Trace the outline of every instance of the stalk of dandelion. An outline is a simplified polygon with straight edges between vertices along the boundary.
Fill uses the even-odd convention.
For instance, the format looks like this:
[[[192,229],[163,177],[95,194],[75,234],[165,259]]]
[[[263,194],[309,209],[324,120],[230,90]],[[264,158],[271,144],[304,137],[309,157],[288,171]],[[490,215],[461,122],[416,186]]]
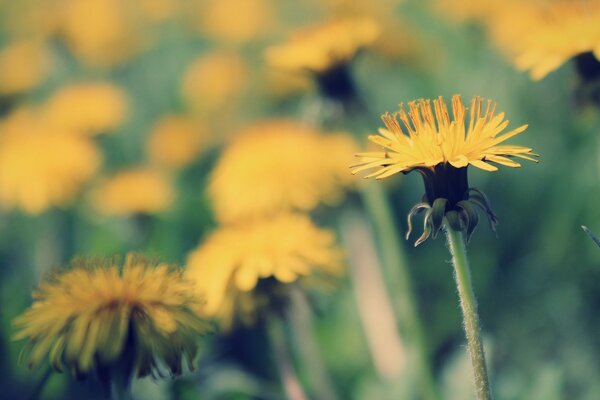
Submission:
[[[357,115],[364,117],[367,110],[359,96],[351,74],[351,62],[361,49],[370,45],[377,39],[380,29],[376,22],[368,18],[351,17],[334,19],[319,25],[309,27],[298,33],[287,43],[269,49],[266,57],[272,66],[296,72],[310,72],[316,82],[322,96],[321,108],[335,115],[336,119],[347,119]],[[385,271],[397,284],[395,303],[401,306],[401,319],[415,347],[423,394],[428,399],[438,399],[428,353],[423,336],[422,324],[414,302],[414,295],[406,261],[401,248],[397,245],[399,236],[391,215],[391,208],[382,188],[375,185],[366,185],[361,187],[361,195],[368,213],[374,221],[374,227],[380,242]],[[391,347],[402,348],[402,341],[395,330],[391,329],[386,331],[384,336],[396,344]],[[374,270],[372,265],[362,265],[363,274],[372,274],[370,281],[380,279],[381,274]],[[380,303],[382,309],[389,308],[392,301],[387,291],[381,291],[379,299],[387,304]],[[372,344],[382,339],[375,330],[366,330],[367,335],[376,335],[369,340]],[[323,125],[327,124],[327,117],[316,118],[314,113],[310,113],[312,120],[320,120]],[[360,289],[364,286],[359,282],[355,282],[358,296],[362,297]],[[376,354],[372,354],[375,360],[380,357]],[[367,326],[369,321],[363,321],[363,325]]]
[[[459,96],[455,95],[452,100],[453,119],[451,121],[446,104],[441,97],[433,101],[434,107],[432,111],[431,101],[422,99],[408,103],[408,114],[401,104],[399,113],[393,115],[387,114],[381,116],[387,128],[379,130],[380,135],[373,135],[368,138],[383,147],[384,151],[359,153],[360,163],[352,168],[354,173],[374,169],[367,177],[382,179],[401,172],[406,173],[415,170],[422,175],[425,187],[425,195],[422,202],[414,206],[408,216],[408,238],[412,230],[412,217],[425,210],[423,234],[415,241],[415,246],[424,242],[429,236],[436,237],[442,228],[446,229],[455,267],[457,284],[471,359],[473,365],[477,398],[482,400],[491,398],[483,350],[480,338],[478,317],[468,267],[462,232],[466,233],[468,241],[479,221],[476,207],[483,210],[493,230],[498,221],[486,196],[477,189],[469,187],[467,173],[468,165],[490,172],[499,169],[489,162],[510,167],[520,167],[513,157],[537,162],[531,148],[499,144],[524,131],[528,127],[524,125],[502,134],[508,125],[503,113],[495,114],[496,105],[489,101],[484,111],[482,98],[475,97],[470,104],[469,125],[465,124],[467,110]]]

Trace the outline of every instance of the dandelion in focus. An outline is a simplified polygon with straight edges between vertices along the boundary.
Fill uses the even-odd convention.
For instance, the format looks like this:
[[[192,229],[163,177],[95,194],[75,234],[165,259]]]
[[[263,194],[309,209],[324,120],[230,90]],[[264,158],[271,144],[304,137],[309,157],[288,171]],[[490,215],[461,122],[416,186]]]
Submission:
[[[175,195],[172,183],[166,175],[152,169],[140,167],[121,171],[101,182],[91,195],[92,204],[101,214],[110,215],[156,214],[165,210],[173,203]]]
[[[199,310],[202,315],[217,317],[225,327],[230,327],[236,321],[247,323],[254,322],[261,312],[276,311],[285,306],[290,285],[297,283],[308,287],[318,285],[320,278],[339,276],[342,272],[341,255],[340,251],[335,245],[335,238],[332,232],[316,227],[307,216],[299,214],[283,214],[270,218],[244,222],[220,228],[214,232],[195,250],[188,256],[186,276],[196,284],[196,289],[206,300]]]
[[[73,133],[65,129],[48,124],[31,109],[22,108],[12,112],[9,116],[0,121],[0,206],[5,209],[19,208],[30,214],[38,214],[53,206],[65,207],[73,200],[82,187],[96,172],[100,164],[101,156],[94,143],[87,138]]]
[[[235,137],[222,155],[212,175],[209,190],[217,218],[220,222],[229,222],[275,214],[282,211],[299,210],[308,211],[317,207],[320,203],[335,204],[341,199],[345,188],[349,187],[354,181],[347,172],[348,155],[357,147],[352,138],[344,134],[324,135],[303,124],[285,120],[272,120],[254,124],[246,128]]]
[[[20,40],[9,44],[0,51],[0,95],[13,95],[33,89],[45,79],[50,66],[50,56],[48,50],[42,41],[29,39],[27,40]]]
[[[208,139],[208,135],[204,127],[200,126],[190,119],[183,116],[169,115],[161,118],[154,126],[147,144],[147,152],[151,161],[156,164],[171,169],[176,169],[184,167],[193,161],[201,151],[203,146]]]
[[[91,83],[71,84],[60,89],[49,98],[42,107],[42,114],[52,123],[72,131],[90,135],[95,135],[113,131],[122,124],[127,114],[128,104],[127,97],[122,89],[109,83]]]
[[[172,375],[180,375],[184,361],[191,367],[198,350],[197,337],[210,331],[210,325],[198,317],[193,311],[201,302],[200,298],[195,294],[190,283],[185,280],[181,270],[167,264],[151,261],[142,256],[129,253],[122,265],[117,259],[111,260],[84,258],[73,261],[71,268],[57,271],[48,275],[33,293],[34,304],[14,321],[19,330],[14,339],[24,339],[28,341],[22,354],[31,366],[37,366],[47,359],[52,367],[58,371],[67,370],[77,376],[95,375],[104,384],[112,383],[116,380],[126,387],[132,378],[148,376],[162,376],[165,370]]]

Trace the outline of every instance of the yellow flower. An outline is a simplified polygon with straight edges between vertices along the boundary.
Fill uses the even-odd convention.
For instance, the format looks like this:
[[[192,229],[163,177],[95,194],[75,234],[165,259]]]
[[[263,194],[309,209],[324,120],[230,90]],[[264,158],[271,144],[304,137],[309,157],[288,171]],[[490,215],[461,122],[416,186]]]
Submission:
[[[353,173],[374,169],[367,177],[384,178],[402,172],[418,171],[423,177],[426,192],[423,202],[416,205],[409,213],[409,235],[412,227],[411,222],[412,216],[425,209],[425,230],[415,245],[422,243],[432,233],[435,238],[442,226],[444,219],[456,230],[465,230],[469,238],[479,221],[475,206],[481,207],[486,213],[493,228],[498,221],[486,197],[481,191],[469,187],[466,168],[470,165],[488,171],[496,171],[497,167],[489,163],[513,167],[521,167],[512,157],[536,161],[531,148],[502,143],[524,131],[527,124],[503,133],[509,123],[502,113],[495,115],[496,104],[488,100],[484,111],[482,98],[476,97],[471,102],[468,125],[466,125],[467,110],[459,96],[455,95],[452,100],[452,121],[445,103],[441,97],[433,101],[433,111],[430,100],[420,100],[408,103],[408,114],[401,103],[399,113],[392,115],[386,114],[381,117],[387,127],[379,130],[380,135],[373,135],[368,138],[385,149],[381,152],[359,153],[360,163],[352,168]]]
[[[306,215],[285,214],[274,217],[220,228],[214,232],[195,250],[188,256],[186,275],[190,280],[196,283],[196,288],[206,301],[199,311],[205,316],[218,316],[225,326],[229,326],[237,316],[244,322],[254,321],[255,313],[270,305],[271,300],[277,304],[280,299],[278,295],[287,291],[284,285],[299,281],[310,286],[311,279],[317,279],[320,274],[324,277],[341,275],[342,271],[340,251],[334,245],[334,236],[332,232],[316,227]]]
[[[379,27],[373,19],[354,17],[347,17],[334,19],[323,23],[311,26],[297,32],[286,43],[268,48],[266,54],[267,60],[271,66],[288,70],[307,72],[321,73],[349,62],[357,53],[361,49],[370,45],[376,40],[379,34]]]
[[[570,59],[584,53],[593,53],[598,61],[600,57],[600,1],[582,1],[560,0],[551,2],[542,1],[517,3],[503,7],[489,23],[492,37],[511,58],[518,69],[530,71],[532,79],[539,80],[558,68]]]
[[[264,35],[273,24],[274,16],[272,0],[200,0],[201,5],[199,10],[193,13],[200,17],[198,21],[198,28],[204,35],[225,41],[236,43],[244,43]]]
[[[121,171],[100,184],[92,194],[92,203],[99,212],[109,215],[125,215],[139,213],[154,214],[165,210],[172,204],[174,197],[174,190],[171,182],[165,175],[153,170],[145,168],[138,168]]]
[[[140,49],[142,42],[141,22],[136,17],[135,8],[128,7],[126,3],[121,0],[66,0],[63,6],[62,22],[60,28],[60,32],[71,51],[85,63],[95,67],[109,67],[122,62]]]
[[[127,113],[128,104],[126,96],[122,89],[108,83],[91,83],[71,84],[60,89],[49,98],[43,106],[43,112],[46,118],[52,123],[73,131],[91,135],[95,135],[111,131],[120,126],[125,118]]]
[[[67,369],[78,375],[84,375],[103,368],[118,369],[117,365],[127,365],[129,370],[123,373],[128,377],[158,375],[163,362],[171,374],[181,374],[183,360],[192,363],[198,348],[196,338],[209,330],[209,325],[198,318],[192,309],[197,307],[199,302],[191,284],[183,279],[181,271],[165,264],[157,264],[134,254],[128,254],[122,267],[114,260],[83,259],[73,262],[72,268],[52,274],[43,281],[33,295],[35,303],[14,321],[20,330],[14,338],[29,340],[24,350],[31,366],[38,365],[47,357],[54,368],[60,371]]]
[[[181,168],[193,161],[200,152],[204,143],[207,139],[207,134],[204,128],[198,125],[191,120],[182,116],[170,115],[162,118],[156,123],[153,129],[147,145],[147,151],[150,158],[153,162],[159,165],[170,168]]]
[[[0,51],[0,95],[10,95],[30,90],[34,88],[43,81],[48,71],[49,65],[49,56],[48,51],[43,43],[37,40],[21,40],[11,43]]]
[[[18,207],[31,214],[37,214],[53,206],[65,206],[71,202],[83,184],[91,178],[99,167],[101,157],[95,145],[88,138],[73,134],[66,130],[47,124],[30,109],[22,109],[13,112],[10,116],[0,122],[0,207],[9,209]]]
[[[181,89],[184,98],[195,111],[203,111],[207,112],[216,111],[238,97],[247,81],[248,73],[245,61],[237,54],[224,51],[217,51],[203,55],[194,61],[187,69],[184,76]]]
[[[209,191],[218,221],[229,222],[292,210],[311,210],[322,202],[331,204],[340,200],[344,188],[352,183],[347,167],[350,155],[355,148],[354,140],[343,134],[324,136],[304,125],[290,121],[280,120],[272,120],[249,126],[238,135],[224,151],[212,175]]]

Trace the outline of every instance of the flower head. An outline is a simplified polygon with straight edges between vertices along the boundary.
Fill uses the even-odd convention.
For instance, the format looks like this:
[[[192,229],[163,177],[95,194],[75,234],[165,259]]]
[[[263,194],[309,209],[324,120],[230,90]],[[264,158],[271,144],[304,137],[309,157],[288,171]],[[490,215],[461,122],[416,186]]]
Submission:
[[[181,271],[165,264],[159,264],[133,254],[128,254],[122,266],[112,260],[82,259],[73,263],[72,268],[49,276],[40,285],[34,293],[34,304],[14,321],[19,329],[15,339],[28,339],[25,353],[31,366],[40,364],[46,357],[54,368],[61,371],[67,369],[78,375],[86,375],[94,371],[100,376],[119,364],[129,365],[128,377],[160,374],[160,365],[164,363],[171,374],[180,374],[183,360],[191,362],[197,353],[196,337],[209,330],[209,326],[195,315],[192,309],[200,303],[188,282],[183,279]]]
[[[249,322],[254,320],[256,312],[265,307],[278,307],[287,293],[284,286],[297,281],[305,285],[320,276],[337,276],[342,272],[340,251],[334,246],[334,236],[332,232],[316,227],[307,216],[296,214],[284,214],[271,218],[251,221],[221,228],[214,232],[195,250],[188,256],[186,276],[196,283],[196,289],[207,301],[199,310],[203,315],[219,317],[226,326],[230,325],[237,316],[243,321]]]
[[[481,98],[476,97],[472,100],[469,113],[457,94],[452,98],[452,120],[445,103],[441,97],[433,101],[433,110],[429,100],[410,101],[408,114],[402,104],[397,114],[386,114],[381,117],[387,127],[379,130],[380,135],[373,135],[368,138],[385,149],[381,152],[359,153],[360,163],[352,168],[353,173],[371,169],[376,170],[367,176],[381,179],[401,172],[406,173],[416,169],[423,176],[426,190],[425,201],[409,213],[409,218],[417,212],[427,208],[426,223],[432,222],[435,235],[441,226],[442,220],[449,210],[463,215],[456,224],[460,231],[465,227],[470,234],[477,224],[476,215],[467,203],[470,198],[470,190],[467,179],[467,169],[469,165],[487,171],[497,171],[497,167],[491,163],[512,167],[521,167],[512,157],[534,161],[536,156],[529,147],[501,144],[524,131],[527,124],[504,133],[510,122],[504,119],[504,113],[495,114],[496,105],[490,101],[484,106]],[[477,191],[483,206],[494,226],[496,220],[487,200],[481,192]],[[454,214],[450,214],[449,220],[454,218]]]
[[[167,176],[157,171],[145,168],[138,168],[121,171],[100,184],[92,194],[92,202],[96,209],[105,215],[124,215],[141,213],[152,214],[162,212],[172,204],[174,196],[174,190],[170,181]]]
[[[110,84],[97,82],[97,83],[74,84],[62,88],[49,98],[44,105],[43,111],[45,118],[57,125],[73,131],[91,135],[101,134],[119,127],[125,118],[127,111],[127,99],[125,93],[119,88]]]
[[[48,71],[50,62],[49,51],[41,41],[37,40],[21,40],[12,43],[0,50],[0,95],[10,95],[30,90],[43,81]]]
[[[5,119],[0,121],[0,207],[9,209],[18,207],[31,214],[37,214],[53,206],[65,206],[71,202],[84,183],[94,175],[100,164],[101,156],[94,143],[88,138],[74,134],[65,129],[48,124],[31,109],[21,109],[13,112]]]
[[[352,139],[343,134],[323,135],[304,125],[290,121],[280,120],[271,120],[249,126],[234,139],[222,155],[212,175],[209,191],[217,217],[222,222],[228,222],[292,210],[311,210],[321,203],[335,203],[342,197],[343,189],[350,185],[353,181],[347,172],[348,154],[352,153],[356,145]]]

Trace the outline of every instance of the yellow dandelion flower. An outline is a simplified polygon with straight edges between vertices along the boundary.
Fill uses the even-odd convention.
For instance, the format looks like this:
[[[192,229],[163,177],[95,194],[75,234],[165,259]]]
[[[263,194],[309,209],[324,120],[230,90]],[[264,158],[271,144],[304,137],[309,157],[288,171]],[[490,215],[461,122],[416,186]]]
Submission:
[[[433,101],[433,110],[429,100],[422,99],[408,103],[408,114],[402,104],[398,113],[392,115],[386,114],[381,117],[387,127],[379,130],[380,135],[368,136],[371,141],[383,147],[385,151],[359,153],[360,163],[352,168],[353,173],[369,170],[375,170],[367,178],[374,177],[380,179],[402,172],[418,171],[423,177],[426,191],[425,201],[417,205],[409,215],[409,222],[413,214],[427,208],[426,225],[432,223],[434,236],[440,228],[445,212],[456,210],[464,223],[457,223],[458,231],[466,228],[469,236],[477,224],[477,217],[468,201],[473,197],[488,214],[493,226],[497,221],[485,196],[477,189],[475,195],[469,195],[472,190],[468,185],[467,170],[468,165],[487,171],[496,171],[497,167],[489,163],[512,167],[521,167],[512,157],[534,161],[536,156],[529,147],[501,144],[524,131],[527,124],[504,133],[509,123],[503,113],[495,114],[496,104],[488,100],[484,111],[483,100],[478,97],[473,98],[470,108],[468,125],[466,125],[467,110],[459,96],[452,97],[452,120],[445,103],[441,97]],[[426,235],[418,240],[417,244],[426,239],[430,232],[426,229]]]
[[[111,260],[84,259],[73,262],[72,268],[51,275],[44,279],[33,295],[35,303],[14,321],[20,329],[15,338],[29,340],[24,352],[31,366],[39,365],[46,357],[54,368],[60,371],[67,369],[80,376],[106,369],[117,369],[117,365],[127,365],[129,370],[124,373],[131,378],[161,374],[161,365],[165,365],[171,374],[181,374],[183,361],[192,362],[198,350],[197,337],[211,329],[192,310],[200,303],[190,283],[184,280],[181,270],[165,264],[152,262],[140,256],[128,254],[123,265]]]
[[[10,95],[30,90],[34,88],[43,81],[48,71],[50,62],[48,50],[42,42],[38,40],[21,40],[12,43],[0,50],[0,95]]]
[[[162,212],[172,204],[175,195],[172,183],[165,174],[146,168],[136,168],[122,171],[104,181],[93,191],[91,199],[94,206],[99,212],[108,215],[124,215],[140,213],[151,214]]]
[[[245,61],[237,54],[224,51],[216,51],[204,55],[194,61],[187,69],[184,75],[181,88],[183,97],[192,108],[197,111],[216,111],[238,97],[247,81],[248,73]]]
[[[42,107],[42,111],[45,117],[52,123],[73,131],[93,135],[109,132],[120,126],[126,117],[128,105],[127,98],[123,90],[118,87],[108,83],[95,82],[91,83],[71,84],[60,89],[49,98]]]
[[[533,2],[517,3],[508,7],[489,23],[493,39],[513,58],[515,66],[520,69],[529,71],[532,79],[539,80],[558,68],[570,59],[585,53],[593,53],[598,63],[600,56],[600,1],[581,1],[562,0],[550,2]],[[517,24],[513,24],[513,19],[517,19]]]
[[[151,160],[158,165],[170,168],[180,168],[185,166],[194,160],[200,152],[208,136],[204,128],[200,126],[188,118],[182,116],[170,115],[162,118],[155,124],[147,144],[147,152]]]
[[[304,125],[290,121],[274,120],[255,124],[244,129],[225,150],[213,172],[209,187],[209,191],[218,221],[228,222],[292,210],[310,210],[318,206],[321,202],[333,204],[340,200],[344,190],[351,182],[347,174],[348,156],[356,147],[351,138],[342,134],[325,136]]]
[[[65,0],[60,28],[60,33],[71,51],[85,63],[95,67],[109,67],[123,62],[142,47],[142,34],[139,20],[133,10],[120,0]]]
[[[274,19],[273,4],[272,0],[201,0],[200,11],[193,14],[199,16],[198,25],[200,32],[207,36],[221,40],[236,43],[244,43],[265,35],[274,24]]]
[[[317,279],[320,273],[323,277],[342,274],[341,255],[339,249],[334,246],[335,239],[332,232],[316,227],[306,215],[283,214],[275,217],[221,228],[214,232],[195,250],[188,257],[186,275],[190,280],[196,283],[196,289],[207,302],[199,310],[203,315],[219,317],[225,326],[229,326],[237,317],[246,322],[251,322],[262,307],[268,307],[270,302],[282,301],[278,294],[286,292],[284,285],[298,281],[310,285],[310,279]]]
[[[66,206],[71,202],[83,184],[93,176],[99,167],[101,157],[95,145],[88,138],[75,135],[68,131],[47,124],[30,109],[20,109],[12,113],[5,119],[0,121],[0,206],[5,209],[20,208],[31,214],[37,214],[53,206]]]
[[[379,34],[379,27],[374,20],[366,18],[347,17],[334,19],[323,23],[311,26],[297,32],[286,43],[268,48],[266,54],[267,60],[271,66],[288,70],[307,72],[320,73],[346,63],[354,57],[359,50],[372,44],[377,38]]]

